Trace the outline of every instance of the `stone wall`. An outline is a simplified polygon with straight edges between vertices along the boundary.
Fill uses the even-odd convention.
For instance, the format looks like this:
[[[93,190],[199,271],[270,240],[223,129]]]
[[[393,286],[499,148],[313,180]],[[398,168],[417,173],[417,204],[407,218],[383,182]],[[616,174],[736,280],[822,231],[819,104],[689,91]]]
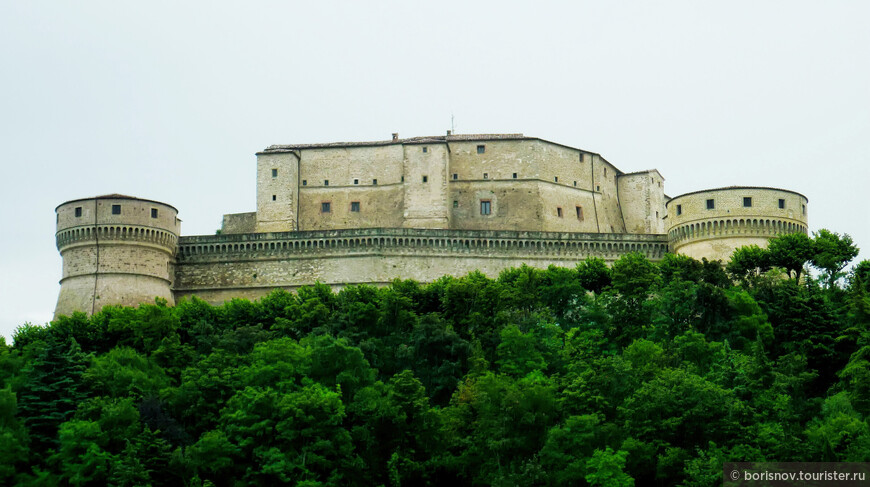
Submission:
[[[214,303],[233,297],[257,298],[276,288],[292,289],[317,281],[334,287],[362,283],[384,285],[398,278],[430,282],[444,275],[464,275],[476,269],[494,278],[505,268],[526,265],[542,268],[552,265],[572,267],[588,256],[597,256],[611,262],[627,252],[636,251],[643,253],[653,260],[659,260],[667,250],[665,235],[621,235],[530,232],[392,229],[349,230],[185,237],[180,241],[177,259],[175,291],[176,298],[193,295]]]

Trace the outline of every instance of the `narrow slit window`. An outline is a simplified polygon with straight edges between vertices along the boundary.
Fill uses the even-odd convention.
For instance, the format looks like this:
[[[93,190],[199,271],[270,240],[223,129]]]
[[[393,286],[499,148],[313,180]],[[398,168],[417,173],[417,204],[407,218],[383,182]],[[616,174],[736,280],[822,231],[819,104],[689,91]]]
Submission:
[[[350,209],[351,212],[360,212],[360,202],[356,201],[352,201],[354,202],[351,202]]]
[[[82,215],[82,207],[76,207],[75,210],[75,217],[81,217]]]
[[[578,219],[578,220],[582,221],[584,217],[583,216],[583,210],[581,206],[576,206],[576,215]]]
[[[576,187],[577,185],[577,181],[573,181],[573,186]]]
[[[112,214],[117,215],[121,214],[121,205],[112,205]]]
[[[678,216],[682,214],[682,207],[681,205],[677,205],[676,208],[676,213]]]
[[[563,216],[562,209],[561,207],[557,207],[557,216],[561,218]]]
[[[491,201],[489,200],[481,200],[480,203],[480,211],[481,215],[490,215],[491,213]]]
[[[276,195],[272,195],[272,201],[276,201]]]
[[[554,177],[554,182],[558,183],[558,177],[556,177],[558,176]]]
[[[585,154],[581,153],[579,155],[579,162],[583,162],[584,160],[584,155]]]
[[[427,183],[428,181],[428,176],[424,175],[423,177],[422,175],[422,181],[423,183]]]

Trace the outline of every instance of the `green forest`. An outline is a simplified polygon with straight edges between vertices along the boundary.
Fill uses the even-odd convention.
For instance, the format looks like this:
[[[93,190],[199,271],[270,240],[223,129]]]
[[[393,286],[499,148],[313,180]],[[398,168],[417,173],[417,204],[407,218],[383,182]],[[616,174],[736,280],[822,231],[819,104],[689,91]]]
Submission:
[[[493,279],[478,273],[431,282],[395,281],[389,287],[350,286],[335,292],[323,284],[300,288],[295,294],[277,290],[257,301],[236,299],[216,307],[194,297],[171,307],[160,301],[136,308],[108,307],[90,317],[77,313],[43,326],[24,324],[16,330],[11,345],[0,339],[0,485],[176,485],[180,486],[465,485],[538,486],[721,485],[724,461],[870,461],[870,261],[851,263],[859,253],[849,236],[822,230],[811,236],[795,234],[772,239],[768,248],[743,247],[725,264],[670,254],[654,263],[640,254],[625,254],[610,266],[592,257],[571,268],[512,268]]]

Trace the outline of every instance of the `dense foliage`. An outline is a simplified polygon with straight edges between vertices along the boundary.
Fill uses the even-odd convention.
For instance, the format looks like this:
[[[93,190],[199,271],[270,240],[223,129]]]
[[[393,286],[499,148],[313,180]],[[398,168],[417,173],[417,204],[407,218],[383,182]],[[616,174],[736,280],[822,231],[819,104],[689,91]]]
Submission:
[[[775,239],[769,249],[741,248],[727,266],[672,254],[655,264],[639,254],[624,255],[609,268],[600,260],[588,259],[575,268],[507,269],[495,280],[476,273],[426,284],[398,280],[388,287],[350,286],[336,293],[320,284],[291,293],[276,291],[258,301],[233,300],[216,307],[194,298],[169,308],[160,302],[135,308],[108,307],[91,317],[81,314],[60,318],[46,327],[21,326],[11,347],[0,341],[0,484],[39,485],[586,485],[720,485],[723,461],[870,461],[870,260],[859,263],[846,277],[841,272],[857,253],[848,237],[828,232]],[[810,264],[819,269],[818,278],[803,270]]]

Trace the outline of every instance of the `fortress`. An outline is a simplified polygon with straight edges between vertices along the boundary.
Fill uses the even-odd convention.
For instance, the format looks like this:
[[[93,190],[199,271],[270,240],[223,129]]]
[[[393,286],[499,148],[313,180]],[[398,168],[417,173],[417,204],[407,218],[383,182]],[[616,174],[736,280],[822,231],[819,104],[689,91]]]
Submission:
[[[447,274],[461,276],[476,269],[494,278],[502,269],[527,264],[543,268],[552,265],[571,267],[590,255],[611,262],[627,252],[641,252],[654,261],[671,251],[697,258],[728,260],[735,247],[752,244],[766,246],[768,239],[786,233],[807,232],[807,197],[790,190],[745,186],[698,191],[671,198],[664,194],[664,179],[656,169],[625,173],[595,153],[521,134],[445,135],[371,142],[276,145],[257,153],[257,212],[224,215],[219,235],[181,236],[177,209],[168,204],[116,194],[74,200],[58,205],[56,242],[63,259],[63,273],[55,317],[78,310],[93,313],[108,304],[136,305],[160,297],[172,304],[181,297],[194,295],[216,304],[235,297],[259,298],[275,288],[294,289],[317,281],[336,287],[352,284],[384,285],[397,278],[429,282]]]

